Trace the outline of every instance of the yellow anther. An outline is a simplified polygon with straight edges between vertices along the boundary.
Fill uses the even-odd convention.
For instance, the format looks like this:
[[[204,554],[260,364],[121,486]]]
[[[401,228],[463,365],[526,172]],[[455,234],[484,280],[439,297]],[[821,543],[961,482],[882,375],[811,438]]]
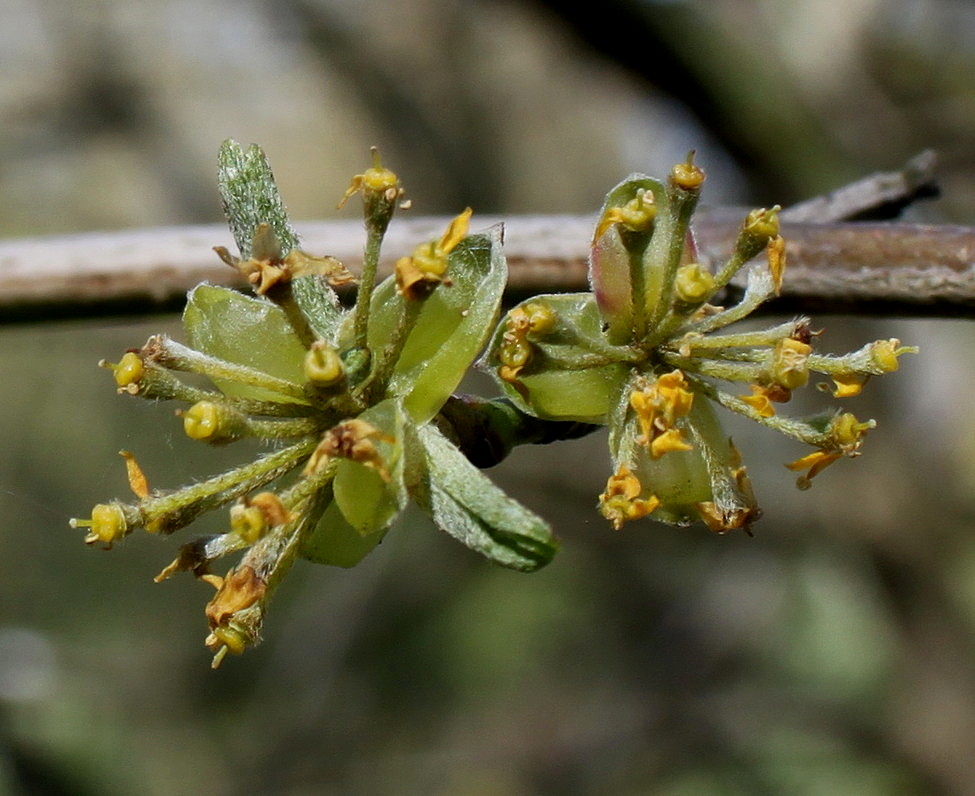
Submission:
[[[690,450],[694,447],[685,440],[680,430],[676,428],[671,428],[657,435],[650,444],[650,452],[651,458],[656,459],[669,452]]]
[[[217,435],[220,425],[220,413],[217,405],[209,401],[201,401],[189,408],[183,415],[184,431],[190,438],[200,440],[209,440]]]
[[[740,400],[752,407],[761,417],[766,418],[774,416],[776,413],[770,396],[766,388],[760,385],[749,385],[752,391],[752,395],[745,395],[739,396]]]
[[[622,465],[617,472],[608,479],[605,492],[600,495],[599,506],[601,514],[612,523],[614,529],[620,530],[624,522],[645,517],[657,509],[662,503],[654,494],[646,498],[639,498],[643,488],[639,480],[626,465]]]

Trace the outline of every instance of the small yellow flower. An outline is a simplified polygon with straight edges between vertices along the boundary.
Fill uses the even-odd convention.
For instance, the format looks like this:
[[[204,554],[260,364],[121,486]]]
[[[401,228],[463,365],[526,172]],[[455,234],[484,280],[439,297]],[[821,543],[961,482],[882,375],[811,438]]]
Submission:
[[[453,220],[439,241],[422,244],[416,248],[411,256],[399,258],[395,266],[395,272],[398,292],[408,300],[415,300],[425,298],[438,285],[445,281],[445,275],[448,264],[448,256],[467,235],[472,209],[467,208]]]
[[[369,195],[381,197],[388,202],[393,202],[404,193],[396,174],[381,165],[381,159],[377,148],[373,147],[371,151],[373,166],[362,173],[354,175],[347,190],[337,206],[342,208],[347,200],[360,191],[368,198]]]
[[[688,304],[695,304],[706,300],[711,294],[714,289],[714,277],[707,271],[703,269],[699,263],[690,263],[680,267],[677,271],[674,284],[675,294],[678,299]]]
[[[93,507],[90,519],[86,520],[72,518],[69,523],[72,528],[90,528],[89,533],[84,537],[84,542],[89,545],[99,542],[103,543],[106,549],[110,549],[115,541],[122,539],[128,532],[128,524],[122,505],[114,501],[106,504],[97,504]]]
[[[693,402],[694,394],[688,387],[683,372],[678,369],[662,375],[651,383],[644,383],[630,393],[629,403],[636,414],[641,433],[636,441],[647,446],[654,458],[672,450],[689,450],[691,446],[684,441],[674,424],[679,417],[686,416],[690,411]],[[656,443],[657,439],[666,434],[668,438],[660,443]],[[671,435],[666,433],[670,431],[677,432]],[[655,448],[658,453],[654,455]]]
[[[672,168],[670,176],[671,183],[677,187],[685,191],[699,191],[705,180],[705,175],[704,171],[694,164],[693,160],[695,152],[693,150],[688,153],[686,160],[682,163],[677,164]]]
[[[802,387],[808,382],[809,376],[807,361],[812,348],[809,344],[792,338],[785,338],[778,341],[774,347],[772,355],[771,376],[775,383],[789,390],[793,390]]]
[[[321,340],[313,342],[303,360],[303,373],[310,383],[320,388],[331,387],[341,383],[346,378],[346,371],[340,355],[337,349]]]
[[[643,488],[639,480],[626,465],[622,465],[617,472],[608,479],[605,492],[600,495],[599,506],[601,514],[612,523],[614,529],[620,530],[624,522],[644,517],[656,510],[662,503],[654,494],[646,498],[639,498]]]
[[[594,234],[594,241],[602,237],[613,224],[619,224],[628,230],[638,232],[652,229],[656,215],[656,208],[652,192],[648,190],[640,190],[635,197],[622,206],[607,208],[600,219]]]
[[[832,374],[831,378],[835,385],[835,389],[832,392],[833,397],[840,398],[854,397],[860,394],[863,387],[869,379],[870,374],[851,371]],[[818,386],[828,388],[828,384]]]
[[[906,353],[914,353],[917,349],[911,346],[902,346],[900,340],[896,338],[891,338],[887,340],[879,340],[873,343],[870,349],[871,359],[881,372],[892,372],[898,370],[899,366],[898,357]]]
[[[828,466],[843,456],[853,457],[858,456],[865,434],[876,426],[875,420],[860,421],[851,413],[844,413],[835,417],[829,426],[829,437],[822,448],[787,464],[787,468],[797,472],[806,470],[805,474],[797,479],[796,486],[801,489],[808,489],[811,485],[811,479]]]
[[[386,482],[390,477],[382,457],[375,445],[373,439],[381,439],[390,443],[394,441],[377,428],[366,421],[356,418],[352,418],[341,422],[326,432],[318,446],[307,461],[303,474],[307,476],[318,472],[335,458],[346,458],[364,465],[376,471]]]
[[[752,395],[745,395],[739,396],[740,400],[752,407],[758,413],[760,417],[766,418],[775,416],[776,412],[772,402],[773,398],[769,388],[758,384],[754,384],[749,386],[752,391]]]

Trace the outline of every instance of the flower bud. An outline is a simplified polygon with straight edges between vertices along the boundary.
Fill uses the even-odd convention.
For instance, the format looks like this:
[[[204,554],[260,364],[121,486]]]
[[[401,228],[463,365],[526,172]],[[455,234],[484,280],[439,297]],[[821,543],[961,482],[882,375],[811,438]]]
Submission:
[[[185,434],[192,439],[218,444],[229,442],[240,438],[243,434],[245,423],[244,417],[238,412],[223,404],[206,400],[198,402],[182,413]]]
[[[705,173],[698,167],[693,162],[694,151],[692,149],[683,163],[676,164],[671,170],[670,181],[672,185],[682,190],[690,192],[698,192],[700,189],[705,179]]]
[[[340,355],[336,348],[322,341],[317,341],[311,345],[305,356],[303,363],[304,373],[309,382],[316,387],[332,387],[343,381],[345,377],[345,369]]]

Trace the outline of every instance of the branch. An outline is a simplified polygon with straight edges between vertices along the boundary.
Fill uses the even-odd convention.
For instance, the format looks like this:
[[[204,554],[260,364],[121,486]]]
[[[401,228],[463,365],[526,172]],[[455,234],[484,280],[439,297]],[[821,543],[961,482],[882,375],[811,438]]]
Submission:
[[[788,267],[782,298],[770,308],[782,312],[842,312],[975,317],[975,227],[928,226],[891,222],[836,222],[831,219],[862,215],[878,207],[902,205],[930,188],[931,155],[924,153],[898,172],[875,175],[782,213],[782,232],[788,243]],[[201,281],[239,286],[239,276],[216,257],[211,246],[232,243],[223,224],[96,233],[0,241],[0,322],[167,311],[181,308],[186,291]],[[590,216],[534,216],[506,218],[474,215],[475,230],[503,221],[512,295],[588,290],[586,257],[595,219]],[[363,231],[360,221],[331,221],[296,224],[306,251],[336,256],[354,271],[361,264]],[[725,259],[745,211],[733,208],[701,209],[694,219],[701,255],[712,262]],[[404,217],[393,221],[384,244],[381,274],[389,273],[396,258],[410,253],[417,243],[438,238],[448,219]],[[830,223],[809,222],[810,216]]]

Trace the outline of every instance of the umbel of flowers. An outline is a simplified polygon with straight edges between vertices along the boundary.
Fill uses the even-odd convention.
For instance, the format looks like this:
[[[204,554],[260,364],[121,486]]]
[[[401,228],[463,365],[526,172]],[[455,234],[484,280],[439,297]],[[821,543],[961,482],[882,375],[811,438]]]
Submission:
[[[785,266],[785,244],[779,233],[778,208],[752,211],[743,221],[730,259],[713,270],[699,260],[689,225],[705,176],[693,162],[693,153],[662,182],[635,173],[610,191],[596,223],[590,259],[591,293],[537,296],[511,309],[496,331],[484,363],[516,406],[543,419],[608,424],[613,471],[599,500],[599,510],[618,530],[625,522],[647,516],[681,526],[700,520],[716,533],[747,528],[761,514],[739,453],[722,430],[712,407],[717,404],[811,446],[812,451],[786,466],[799,473],[798,487],[808,488],[813,477],[836,459],[858,456],[866,432],[876,425],[836,408],[804,419],[785,416],[777,410],[816,373],[827,377],[816,385],[839,399],[857,395],[870,376],[897,370],[899,355],[914,350],[893,339],[875,341],[846,356],[819,355],[812,346],[817,336],[808,318],[799,318],[761,331],[735,332],[726,330],[779,291]],[[750,267],[743,297],[731,307],[715,306],[733,277],[763,251],[766,258]]]
[[[253,296],[204,283],[190,293],[183,317],[188,346],[158,334],[111,366],[119,392],[144,398],[180,401],[188,407],[177,411],[188,437],[217,445],[252,436],[272,443],[271,452],[228,472],[175,491],[152,491],[132,454],[123,453],[135,499],[97,504],[88,519],[71,522],[88,530],[86,542],[109,547],[136,529],[170,535],[210,510],[229,505],[227,532],[187,543],[156,580],[187,570],[217,589],[206,608],[214,664],[257,641],[270,595],[297,558],[349,567],[375,547],[410,498],[420,505],[440,528],[501,565],[530,572],[548,562],[557,548],[548,525],[495,487],[454,444],[465,432],[439,413],[483,347],[497,319],[507,273],[498,229],[468,236],[469,209],[452,221],[442,236],[396,262],[394,275],[376,285],[381,242],[403,192],[396,175],[378,163],[354,179],[345,198],[362,195],[367,241],[355,306],[344,310],[333,288],[354,278],[335,258],[311,256],[300,249],[262,150],[227,141],[219,154],[219,185],[240,257],[218,247],[217,254],[253,285]],[[210,572],[214,560],[242,550],[241,560],[222,576]],[[479,406],[474,400],[454,407],[450,415],[457,424]],[[213,388],[195,387],[180,377],[186,373],[207,376]],[[515,416],[500,405],[490,415],[501,419]]]
[[[203,283],[190,292],[183,317],[186,345],[159,334],[110,365],[119,393],[182,404],[176,412],[189,438],[221,445],[250,436],[268,442],[268,452],[229,471],[173,491],[153,490],[132,453],[122,452],[134,499],[102,502],[71,526],[87,528],[86,542],[108,548],[137,529],[167,536],[216,508],[227,510],[227,531],[187,542],[156,580],[187,571],[216,588],[205,610],[214,665],[257,642],[271,595],[297,559],[353,567],[378,544],[411,499],[445,532],[500,565],[530,572],[548,563],[558,548],[548,524],[499,490],[478,468],[500,461],[515,445],[571,438],[608,424],[613,469],[597,506],[614,527],[645,516],[681,525],[700,520],[716,532],[747,528],[760,515],[744,465],[711,408],[718,404],[810,445],[812,451],[786,466],[800,473],[800,488],[838,458],[858,456],[865,433],[875,425],[836,408],[811,418],[789,418],[776,410],[816,372],[828,379],[818,385],[838,399],[855,396],[871,376],[895,370],[906,348],[894,339],[876,341],[844,357],[818,354],[810,320],[799,318],[762,331],[726,332],[779,290],[785,264],[784,243],[778,232],[777,209],[755,211],[745,219],[729,261],[713,269],[698,260],[689,225],[705,175],[690,158],[675,167],[666,183],[633,174],[610,192],[598,218],[591,253],[591,293],[537,295],[498,318],[507,275],[499,228],[468,236],[469,208],[448,224],[442,236],[397,261],[393,276],[376,283],[382,240],[403,194],[398,178],[378,160],[353,180],[342,203],[358,193],[363,201],[366,238],[362,272],[355,279],[338,260],[302,251],[262,150],[227,141],[219,153],[219,188],[239,255],[217,246],[216,253],[251,285],[253,295]],[[494,374],[506,397],[490,399],[452,394],[486,344],[482,365]],[[716,306],[734,276],[763,251],[764,261],[751,265],[743,297],[730,307]],[[357,280],[356,303],[346,309],[334,289]],[[240,554],[221,576],[210,569],[217,560]]]

